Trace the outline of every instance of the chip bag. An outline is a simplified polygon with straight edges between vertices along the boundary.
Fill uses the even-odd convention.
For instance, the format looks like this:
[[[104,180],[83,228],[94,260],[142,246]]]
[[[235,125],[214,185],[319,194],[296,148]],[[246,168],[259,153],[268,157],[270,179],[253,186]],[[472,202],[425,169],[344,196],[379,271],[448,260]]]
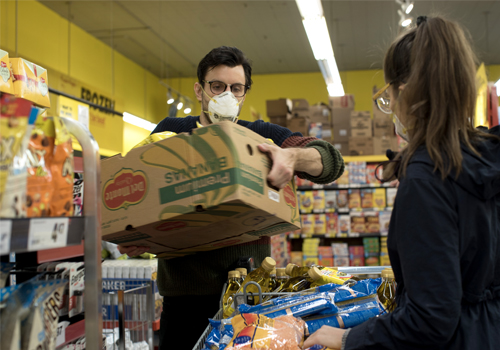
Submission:
[[[14,87],[14,94],[19,97],[26,99],[40,106],[50,108],[49,88],[48,87],[47,70],[33,63],[21,58],[11,58],[12,67],[14,79],[13,83]]]
[[[50,216],[73,216],[73,183],[74,165],[72,143],[71,136],[64,123],[59,117],[54,116],[55,136],[54,152],[50,166],[50,170],[52,178],[52,188],[53,192],[50,203]]]
[[[9,170],[14,158],[18,152],[21,146],[23,138],[27,130],[28,126],[29,116],[31,112],[31,102],[7,95],[3,95],[0,100],[0,183],[0,206],[1,208],[2,199],[9,174]]]
[[[14,94],[14,90],[13,85],[11,74],[11,64],[9,58],[8,52],[0,49],[0,91],[5,93]]]

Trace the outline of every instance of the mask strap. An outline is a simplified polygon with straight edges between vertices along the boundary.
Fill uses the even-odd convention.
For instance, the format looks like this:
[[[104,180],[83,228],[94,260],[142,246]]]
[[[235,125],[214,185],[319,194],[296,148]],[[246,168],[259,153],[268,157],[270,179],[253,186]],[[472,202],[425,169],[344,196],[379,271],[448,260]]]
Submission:
[[[217,103],[217,101],[208,95],[202,86],[200,85],[201,88],[204,94],[211,100],[215,103]]]

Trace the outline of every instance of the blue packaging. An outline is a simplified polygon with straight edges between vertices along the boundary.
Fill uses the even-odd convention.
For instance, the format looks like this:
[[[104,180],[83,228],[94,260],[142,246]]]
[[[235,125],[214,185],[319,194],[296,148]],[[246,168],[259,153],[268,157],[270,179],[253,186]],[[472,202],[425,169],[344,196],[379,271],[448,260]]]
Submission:
[[[214,345],[217,347],[215,348],[219,348],[219,343],[221,338],[221,334],[219,328],[217,327],[218,328],[213,328],[212,330],[205,341],[205,346],[209,349]]]
[[[273,318],[286,315],[292,315],[295,317],[304,317],[318,313],[319,311],[328,310],[332,313],[338,312],[337,308],[328,294],[329,293],[318,293],[320,294],[303,297],[299,297],[286,303],[282,303],[271,308],[268,308],[258,313],[266,316],[270,318]]]

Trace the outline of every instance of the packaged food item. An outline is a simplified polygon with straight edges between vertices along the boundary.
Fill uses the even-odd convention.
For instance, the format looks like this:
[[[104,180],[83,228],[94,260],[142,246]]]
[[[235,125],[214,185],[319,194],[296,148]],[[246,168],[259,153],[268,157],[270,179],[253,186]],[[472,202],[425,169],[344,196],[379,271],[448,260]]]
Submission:
[[[303,252],[301,251],[291,251],[290,256],[291,262],[294,264],[302,264],[303,258]]]
[[[374,206],[374,195],[375,189],[363,189],[360,191],[361,199],[361,207],[364,208],[373,208]]]
[[[53,120],[55,128],[55,137],[54,152],[50,166],[50,170],[52,178],[52,194],[50,204],[50,216],[73,216],[73,191],[74,183],[73,179],[74,169],[73,152],[71,135],[60,117],[54,116]]]
[[[303,214],[305,215],[301,215],[301,222],[302,228],[301,232],[302,234],[311,235],[314,233],[314,215],[312,214]]]
[[[221,338],[221,333],[219,328],[220,326],[220,321],[213,320],[209,319],[209,323],[211,324],[212,328],[211,332],[210,332],[205,341],[205,345],[207,349],[213,350],[217,350],[219,349],[219,345]]]
[[[313,286],[317,286],[322,285],[334,283],[335,284],[342,285],[344,282],[344,280],[338,277],[337,274],[338,271],[331,269],[325,268],[321,270],[313,266],[308,272],[309,276],[314,282]]]
[[[363,266],[365,265],[364,256],[364,247],[362,246],[351,246],[349,247],[350,259],[350,266]]]
[[[334,212],[337,207],[337,193],[336,191],[328,190],[329,191],[324,191],[325,195],[325,212]]]
[[[382,271],[382,282],[377,290],[377,294],[382,305],[387,312],[393,312],[396,307],[395,298],[396,288],[396,284],[394,274],[392,268],[387,268]]]
[[[351,236],[363,234],[365,234],[366,226],[365,222],[365,218],[362,212],[352,212],[350,216],[351,220],[350,233]]]
[[[350,162],[348,163],[349,173],[349,183],[352,184],[365,184],[366,182],[366,162]]]
[[[26,135],[32,108],[30,102],[7,95],[3,95],[0,100],[0,128],[1,132],[0,137],[0,206],[2,205],[5,188],[10,168],[14,158],[19,152],[25,133]]]
[[[349,191],[348,189],[349,197],[348,196],[349,205],[348,203],[349,209],[361,209],[361,199],[360,190],[358,189],[350,189]]]
[[[373,195],[373,203],[375,208],[381,209],[385,209],[386,205],[386,192],[384,188],[378,188],[374,190]]]
[[[315,214],[314,217],[314,234],[325,234],[327,230],[326,227],[327,223],[326,220],[326,215],[324,214]]]
[[[334,257],[337,256],[348,256],[349,254],[348,248],[348,244],[346,243],[333,243],[331,244]]]
[[[380,232],[379,213],[380,212],[373,211],[367,212],[369,211],[365,212],[364,211],[365,222],[366,226],[365,231],[367,234],[373,234],[378,233]]]
[[[73,196],[73,216],[83,216],[83,205],[84,185],[83,174],[81,173],[74,173]]]
[[[2,92],[10,94],[14,94],[14,90],[13,85],[11,74],[11,65],[8,52],[0,49],[0,92]]]
[[[350,226],[351,222],[351,218],[350,215],[340,215],[338,216],[339,224],[339,236],[342,237],[348,237],[350,234],[351,230]]]
[[[272,318],[289,315],[296,317],[303,317],[315,314],[321,311],[328,310],[329,313],[336,313],[338,310],[331,298],[330,294],[325,292],[326,293],[320,293],[304,296],[292,298],[286,301],[283,301],[276,305],[257,311],[256,313]]]
[[[392,213],[392,211],[383,211],[379,212],[379,218],[380,232],[382,236],[387,236],[389,228],[390,221]]]
[[[300,200],[299,204],[300,208],[300,212],[305,214],[312,213],[314,200],[313,193],[312,191],[300,191]]]
[[[50,108],[50,103],[47,70],[31,62],[21,58],[10,58],[10,62],[12,63],[12,68],[14,76],[14,80],[13,82],[15,95],[24,99],[31,101],[40,106]]]
[[[349,185],[349,168],[350,167],[346,166],[343,173],[335,182],[338,185],[342,185],[344,186]]]
[[[234,335],[230,342],[225,349],[227,350],[248,349],[266,349],[270,350],[287,349],[300,349],[303,341],[304,327],[304,322],[291,316],[284,316],[272,319],[262,315],[250,314],[240,314],[232,318],[232,323],[234,331]]]
[[[349,207],[349,191],[347,190],[339,190],[337,193],[337,201],[338,209],[348,209]]]
[[[336,236],[338,232],[338,214],[336,213],[327,213],[326,216],[326,234],[330,237],[336,237]]]
[[[377,168],[378,165],[374,164],[371,164],[366,166],[366,182],[369,184],[380,184],[380,183],[379,179],[378,181],[375,175],[377,174],[378,178],[382,178],[382,175],[383,169],[381,166]]]
[[[394,205],[395,200],[397,192],[397,188],[386,188],[386,203],[387,207],[393,207]]]
[[[26,202],[28,217],[43,217],[50,216],[50,202],[53,194],[52,187],[52,177],[50,169],[54,151],[55,129],[53,120],[45,117],[38,117],[31,135],[27,151],[28,167],[27,193]]]
[[[155,133],[150,135],[132,148],[136,148],[144,146],[158,141],[160,141],[166,139],[173,136],[177,135],[177,133],[168,131],[164,131],[164,132]]]
[[[236,292],[241,288],[240,278],[240,274],[239,271],[230,271],[228,274],[228,279],[229,279],[227,288],[223,297],[223,302],[224,318],[230,317],[231,315],[226,313],[226,309],[233,303],[233,297]]]
[[[314,190],[313,193],[313,210],[316,211],[324,211],[325,207],[325,191],[323,190]]]
[[[69,290],[68,313],[70,318],[76,316],[84,311],[83,304],[83,296],[85,276],[85,270],[83,261],[78,263],[72,263],[70,267],[69,280]]]

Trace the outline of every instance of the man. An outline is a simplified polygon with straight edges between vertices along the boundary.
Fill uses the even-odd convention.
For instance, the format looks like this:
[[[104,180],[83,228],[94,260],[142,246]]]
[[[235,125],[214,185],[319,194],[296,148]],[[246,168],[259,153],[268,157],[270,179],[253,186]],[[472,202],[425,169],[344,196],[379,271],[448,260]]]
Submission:
[[[294,133],[283,127],[261,121],[252,122],[237,120],[247,93],[252,84],[250,62],[238,48],[222,46],[211,51],[200,61],[197,72],[198,81],[193,85],[197,98],[201,103],[202,111],[200,117],[171,118],[167,117],[159,123],[153,132],[171,131],[176,133],[189,132],[193,129],[224,120],[233,121],[273,141],[275,145],[262,144],[258,148],[272,159],[273,164],[267,179],[272,185],[281,189],[291,180],[294,174],[317,183],[331,183],[343,173],[344,163],[340,154],[330,143],[311,137],[304,137],[299,133]],[[270,237],[262,237],[257,241],[170,260],[159,260],[158,273],[158,282],[160,293],[164,298],[163,310],[160,329],[160,349],[192,349],[196,341],[208,324],[208,318],[213,317],[218,310],[223,285],[227,278],[228,270],[243,256],[253,256],[257,265],[270,254]],[[126,247],[136,253],[141,253],[141,247]]]

